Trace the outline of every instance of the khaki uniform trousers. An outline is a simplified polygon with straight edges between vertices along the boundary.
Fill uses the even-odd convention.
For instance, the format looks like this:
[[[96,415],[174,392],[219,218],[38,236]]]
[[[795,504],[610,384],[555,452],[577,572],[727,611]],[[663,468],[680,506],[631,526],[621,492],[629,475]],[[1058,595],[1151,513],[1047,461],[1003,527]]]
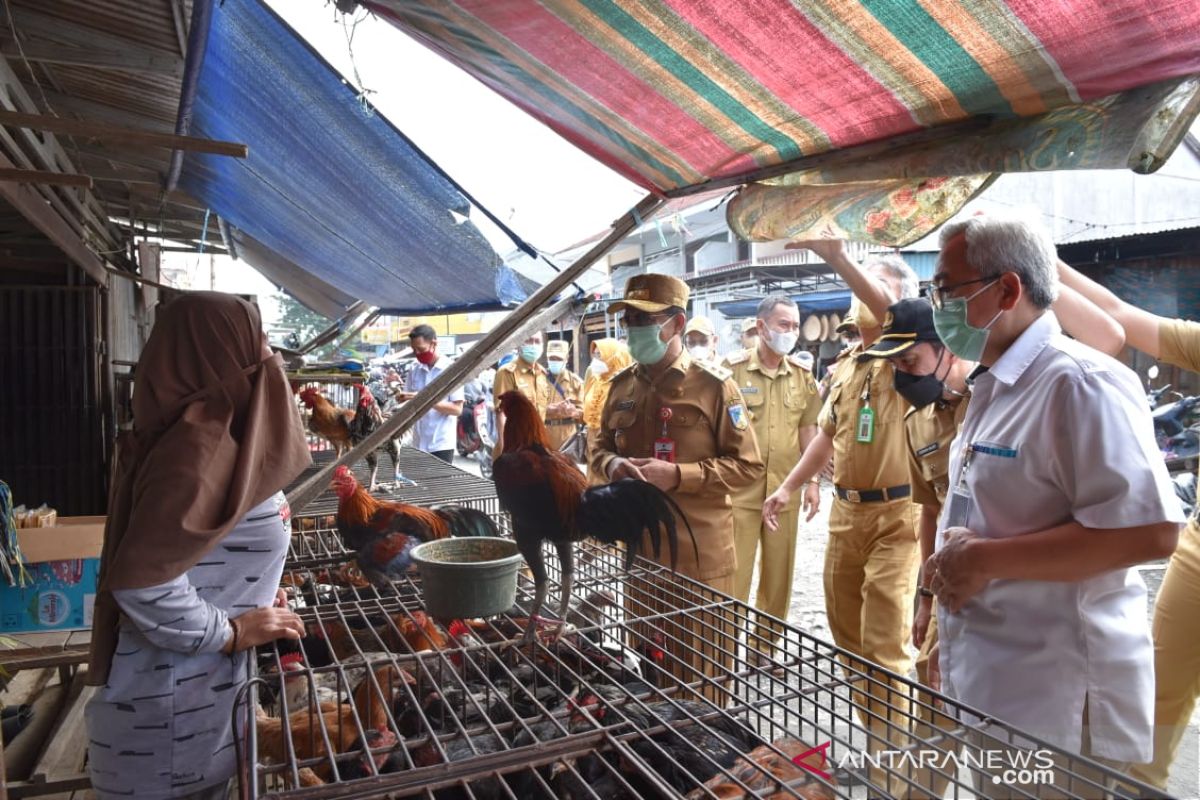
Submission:
[[[553,420],[546,423],[547,432],[550,442],[552,450],[560,450],[563,444],[575,433],[577,426],[573,420]],[[569,424],[559,424],[566,421]]]
[[[1191,718],[1200,690],[1200,636],[1197,632],[1197,621],[1200,617],[1200,527],[1191,521],[1181,534],[1177,548],[1170,561],[1156,601],[1152,626],[1155,654],[1155,676],[1156,694],[1153,760],[1149,765],[1134,765],[1130,774],[1143,782],[1165,789],[1171,765]]]
[[[733,515],[737,566],[733,582],[733,595],[743,602],[748,602],[752,577],[757,555],[761,552],[756,608],[782,620],[787,620],[792,595],[795,553],[799,519],[799,503],[779,514],[779,529],[773,533],[763,524],[761,508],[733,508]],[[764,618],[759,618],[753,630],[747,632],[747,644],[749,648],[769,655],[782,632],[779,626]]]
[[[734,683],[723,683],[716,680],[727,676],[732,670],[736,645],[736,634],[727,602],[717,605],[723,598],[696,586],[675,583],[669,572],[660,576],[625,583],[625,610],[628,618],[663,615],[646,623],[630,624],[635,639],[628,645],[644,655],[650,650],[646,681],[665,689],[680,683],[693,685],[692,693],[682,692],[672,697],[693,700],[705,699],[722,708],[730,700],[723,687],[732,692],[737,688]],[[733,575],[707,579],[704,584],[722,594],[730,594],[733,588]],[[715,605],[700,611],[696,606]]]
[[[916,507],[906,499],[887,502],[855,504],[835,497],[830,515],[824,574],[826,612],[835,645],[900,675],[907,675],[914,662],[910,654],[912,605],[920,557],[916,531]],[[851,679],[865,672],[871,679],[853,683],[852,699],[868,732],[868,750],[903,745],[909,739],[909,686],[872,673],[866,663],[842,658]],[[868,685],[870,696],[861,693]]]

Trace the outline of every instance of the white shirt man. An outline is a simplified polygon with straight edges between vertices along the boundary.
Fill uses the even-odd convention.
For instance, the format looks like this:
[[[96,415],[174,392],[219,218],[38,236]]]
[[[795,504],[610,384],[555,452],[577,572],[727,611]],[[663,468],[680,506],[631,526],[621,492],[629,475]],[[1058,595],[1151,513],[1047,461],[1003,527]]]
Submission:
[[[461,412],[464,399],[464,390],[460,385],[418,420],[414,427],[414,447],[432,454],[451,464],[456,445],[458,416]],[[405,396],[410,397],[425,387],[443,372],[453,362],[436,351],[436,334],[427,326],[419,326],[409,337],[418,360],[410,370]]]

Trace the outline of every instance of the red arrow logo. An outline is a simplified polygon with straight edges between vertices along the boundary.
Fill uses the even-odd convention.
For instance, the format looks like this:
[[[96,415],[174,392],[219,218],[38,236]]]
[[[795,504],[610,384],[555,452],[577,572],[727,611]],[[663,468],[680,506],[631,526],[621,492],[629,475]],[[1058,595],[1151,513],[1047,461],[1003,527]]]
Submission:
[[[807,763],[805,759],[815,754],[820,754],[820,767],[825,767],[828,762],[828,757],[827,752],[832,742],[828,741],[820,745],[797,755],[792,760],[795,765],[827,781],[831,780],[831,774],[827,773],[822,770]]]

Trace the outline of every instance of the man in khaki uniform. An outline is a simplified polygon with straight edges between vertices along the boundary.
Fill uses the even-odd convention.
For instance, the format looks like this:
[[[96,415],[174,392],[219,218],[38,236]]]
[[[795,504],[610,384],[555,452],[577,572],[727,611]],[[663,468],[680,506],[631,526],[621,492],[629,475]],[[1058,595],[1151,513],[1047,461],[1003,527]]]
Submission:
[[[922,565],[933,554],[938,519],[949,488],[948,474],[951,444],[966,412],[969,392],[967,377],[974,364],[960,359],[943,346],[934,326],[932,306],[926,299],[904,299],[889,308],[880,336],[865,352],[866,356],[889,359],[895,368],[896,390],[912,405],[904,419],[912,499],[919,507],[918,534]],[[912,641],[920,650],[915,664],[919,683],[937,690],[937,628],[932,595],[926,579],[919,579],[917,605],[912,628]],[[925,740],[934,737],[940,729],[950,731],[958,725],[953,719],[933,711],[933,695],[918,694],[919,707],[913,713],[927,724],[915,728],[914,733]],[[937,770],[925,770],[914,778],[917,784],[933,791],[916,792],[910,786],[908,793],[913,797],[942,797],[950,779]]]
[[[711,322],[706,316],[695,316],[689,320],[684,332],[684,344],[688,352],[694,360],[715,360],[717,337]]]
[[[498,398],[507,391],[518,390],[536,405],[541,416],[544,420],[553,392],[547,370],[538,363],[543,351],[543,338],[541,333],[534,333],[525,340],[518,349],[517,357],[497,370],[494,382],[494,398]],[[503,413],[497,411],[497,431],[494,455],[498,456],[501,452],[503,439],[504,419]]]
[[[780,488],[764,502],[763,518],[774,531],[792,493],[812,479],[833,455],[835,498],[830,515],[824,574],[827,617],[835,644],[855,655],[904,676],[913,665],[909,651],[912,605],[919,556],[909,478],[904,421],[909,404],[895,391],[893,365],[885,359],[859,358],[881,334],[879,318],[897,297],[916,296],[917,276],[896,256],[876,258],[861,268],[847,257],[842,241],[825,240],[799,243],[819,254],[849,285],[856,295],[851,310],[863,340],[838,358],[818,423],[820,431]],[[859,714],[875,737],[872,750],[882,741],[902,742],[907,734],[907,686],[872,673],[867,663],[847,659],[850,671],[868,673],[872,700],[863,703],[871,714]]]
[[[551,340],[546,345],[546,358],[548,367],[550,390],[550,401],[546,408],[544,417],[552,446],[558,450],[574,434],[582,417],[582,401],[583,379],[565,367],[571,346],[564,340]]]
[[[816,423],[821,404],[814,378],[797,357],[789,355],[799,336],[799,311],[794,301],[783,295],[766,297],[757,309],[758,346],[752,350],[741,350],[727,356],[724,365],[730,369],[746,403],[752,425],[766,469],[762,478],[732,495],[737,561],[733,595],[748,602],[752,575],[760,545],[762,550],[756,608],[786,621],[790,603],[799,517],[799,498],[795,498],[780,514],[779,533],[770,532],[763,523],[762,508],[766,497],[775,491],[817,433]],[[769,623],[746,633],[748,646],[769,657],[780,631]],[[809,485],[806,507],[820,505],[816,478]]]
[[[610,306],[610,311],[623,311],[629,351],[637,363],[614,376],[590,460],[593,471],[610,479],[635,478],[648,481],[671,494],[680,507],[695,536],[697,548],[693,548],[681,519],[679,526],[678,572],[724,593],[731,593],[736,562],[729,494],[756,481],[764,469],[742,397],[728,371],[710,362],[695,362],[681,345],[689,288],[674,276],[636,275],[627,283],[624,299]],[[673,610],[713,601],[665,581],[651,590],[642,590],[643,582],[627,584],[626,612],[636,616],[667,614],[639,635],[659,638],[669,658],[662,666],[684,680],[720,675],[730,664],[736,645],[730,627],[716,613],[672,615]],[[719,688],[709,687],[703,693],[719,703],[728,697]],[[664,549],[659,561],[668,565],[672,555]]]
[[[743,321],[741,328],[741,343],[743,349],[752,350],[757,346],[757,319],[748,319]]]

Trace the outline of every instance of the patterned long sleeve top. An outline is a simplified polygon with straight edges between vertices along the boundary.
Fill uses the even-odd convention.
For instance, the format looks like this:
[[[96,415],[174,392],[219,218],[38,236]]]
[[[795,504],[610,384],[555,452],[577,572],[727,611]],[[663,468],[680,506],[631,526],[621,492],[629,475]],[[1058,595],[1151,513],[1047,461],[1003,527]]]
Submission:
[[[85,713],[89,737],[89,770],[97,797],[171,798],[191,794],[228,781],[236,771],[230,715],[235,696],[246,680],[246,652],[229,656],[219,653],[231,632],[227,619],[273,603],[290,534],[286,504],[281,492],[253,509],[200,563],[172,581],[155,586],[113,592],[123,612],[118,642],[108,682],[95,694]]]

